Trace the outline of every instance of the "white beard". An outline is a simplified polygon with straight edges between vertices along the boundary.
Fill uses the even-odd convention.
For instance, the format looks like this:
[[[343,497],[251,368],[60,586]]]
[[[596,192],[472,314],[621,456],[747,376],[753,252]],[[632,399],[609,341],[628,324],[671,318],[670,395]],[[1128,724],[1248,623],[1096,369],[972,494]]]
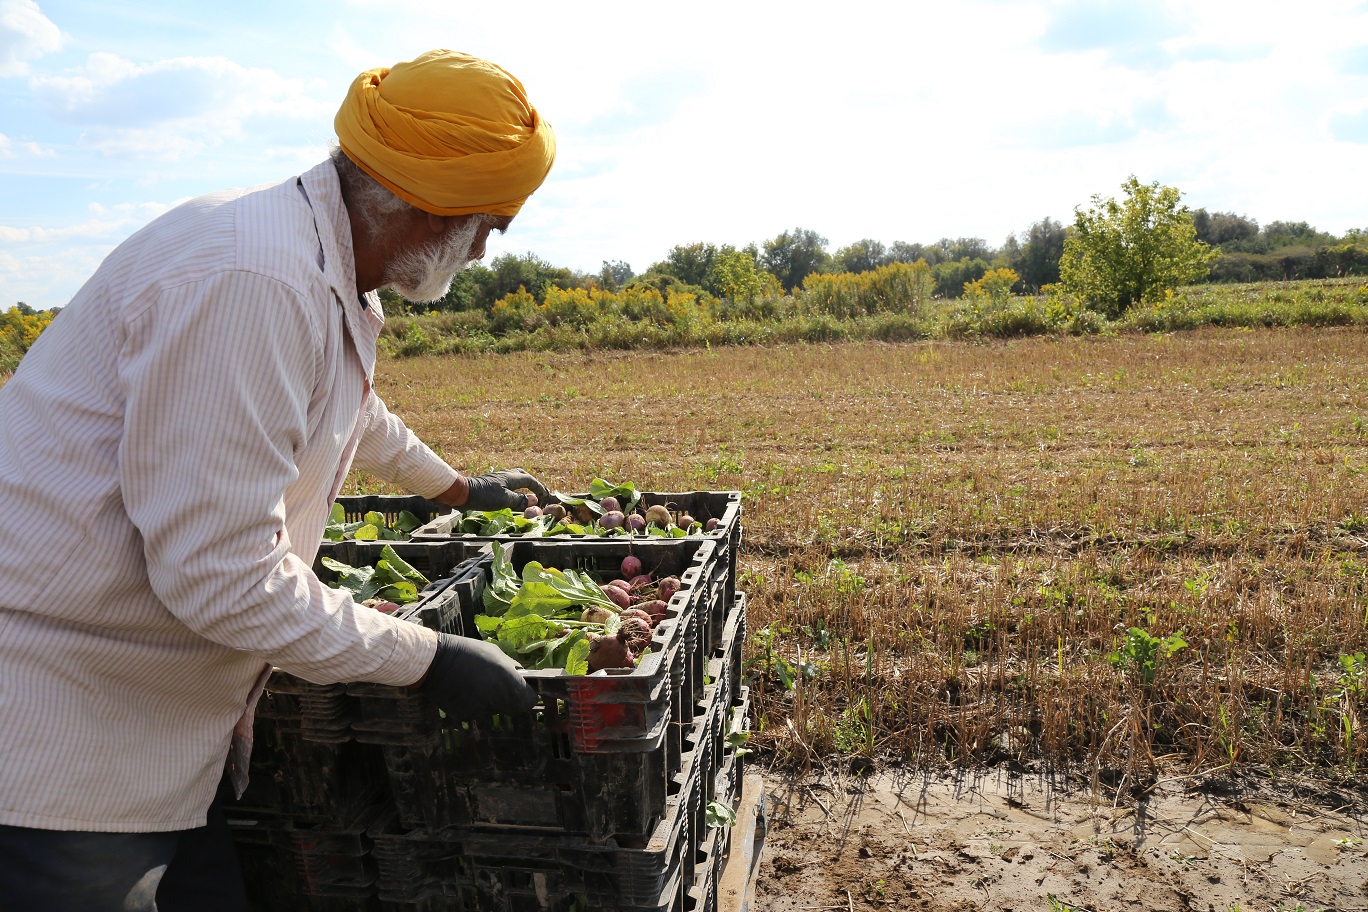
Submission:
[[[438,301],[446,295],[456,274],[472,264],[471,247],[482,221],[477,218],[468,218],[460,227],[454,228],[432,245],[404,251],[386,268],[386,285],[409,301],[426,302]]]

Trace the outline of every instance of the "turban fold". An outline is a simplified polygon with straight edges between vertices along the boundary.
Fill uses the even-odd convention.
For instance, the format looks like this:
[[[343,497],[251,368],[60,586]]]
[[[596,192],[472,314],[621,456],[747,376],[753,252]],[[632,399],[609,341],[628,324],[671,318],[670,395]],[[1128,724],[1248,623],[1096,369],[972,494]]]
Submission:
[[[528,102],[523,85],[513,76],[489,61],[447,50],[432,50],[411,61],[363,72],[353,82],[334,122],[341,148],[350,159],[398,197],[436,216],[480,213],[513,216],[548,174],[556,153],[552,129]]]

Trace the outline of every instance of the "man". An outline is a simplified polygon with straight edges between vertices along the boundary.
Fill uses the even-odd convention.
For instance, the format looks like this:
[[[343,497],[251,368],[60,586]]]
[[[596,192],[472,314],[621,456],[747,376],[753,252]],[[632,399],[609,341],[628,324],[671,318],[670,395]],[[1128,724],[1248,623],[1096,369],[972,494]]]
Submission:
[[[455,272],[482,256],[490,230],[503,230],[550,170],[555,139],[514,78],[489,61],[435,50],[409,62],[360,74],[334,120],[341,146],[330,161],[282,184],[194,199],[154,221],[117,247],[38,341],[0,394],[0,516],[0,675],[0,908],[43,911],[242,908],[242,888],[220,812],[206,815],[225,768],[241,794],[255,701],[273,664],[317,683],[360,680],[419,687],[449,713],[530,710],[536,696],[495,646],[395,621],[321,584],[310,569],[332,503],[353,464],[412,491],[469,509],[524,508],[526,488],[544,499],[546,488],[520,470],[465,479],[414,437],[372,389],[382,285],[419,301],[442,297]]]

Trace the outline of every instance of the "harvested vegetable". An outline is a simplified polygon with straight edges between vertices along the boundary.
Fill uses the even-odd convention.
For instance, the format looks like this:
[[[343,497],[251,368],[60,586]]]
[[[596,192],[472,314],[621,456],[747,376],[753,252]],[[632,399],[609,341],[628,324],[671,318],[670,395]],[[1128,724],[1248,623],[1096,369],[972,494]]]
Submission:
[[[510,549],[494,541],[492,577],[484,591],[485,614],[477,615],[474,622],[481,636],[493,642],[528,669],[563,668],[568,674],[584,674],[611,668],[633,668],[650,650],[652,630],[666,615],[665,602],[657,600],[657,588],[646,582],[629,590],[629,582],[617,579],[600,585],[583,572],[545,567],[537,561],[527,561],[519,575],[508,559]],[[635,601],[650,608],[633,607]]]
[[[383,514],[373,511],[366,512],[360,521],[347,522],[344,507],[335,501],[331,509],[329,519],[323,534],[324,539],[330,541],[354,540],[361,541],[408,541],[410,533],[423,524],[417,516],[408,510],[402,511],[391,521],[387,521]]]
[[[424,575],[399,557],[392,547],[385,545],[381,552],[381,557],[374,567],[353,567],[326,556],[321,558],[322,565],[336,574],[338,578],[329,584],[332,588],[348,590],[355,601],[363,604],[370,600],[378,599],[399,605],[407,604],[418,599],[420,591],[431,583]]]

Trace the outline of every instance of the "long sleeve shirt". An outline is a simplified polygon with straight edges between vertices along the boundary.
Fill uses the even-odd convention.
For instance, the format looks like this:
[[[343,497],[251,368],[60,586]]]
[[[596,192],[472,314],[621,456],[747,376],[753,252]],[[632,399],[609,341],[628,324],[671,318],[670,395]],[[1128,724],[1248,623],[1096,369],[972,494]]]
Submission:
[[[434,497],[452,484],[457,474],[390,413],[372,389],[375,346],[384,319],[376,295],[358,298],[349,223],[334,168],[326,162],[297,178],[263,188],[210,195],[185,203],[146,226],[114,251],[37,341],[0,394],[0,824],[55,829],[130,832],[177,830],[201,825],[224,766],[231,736],[265,670],[273,665],[317,683],[362,680],[404,685],[421,678],[436,650],[434,633],[356,604],[347,594],[322,585],[311,569],[331,504],[353,463],[415,493]]]

